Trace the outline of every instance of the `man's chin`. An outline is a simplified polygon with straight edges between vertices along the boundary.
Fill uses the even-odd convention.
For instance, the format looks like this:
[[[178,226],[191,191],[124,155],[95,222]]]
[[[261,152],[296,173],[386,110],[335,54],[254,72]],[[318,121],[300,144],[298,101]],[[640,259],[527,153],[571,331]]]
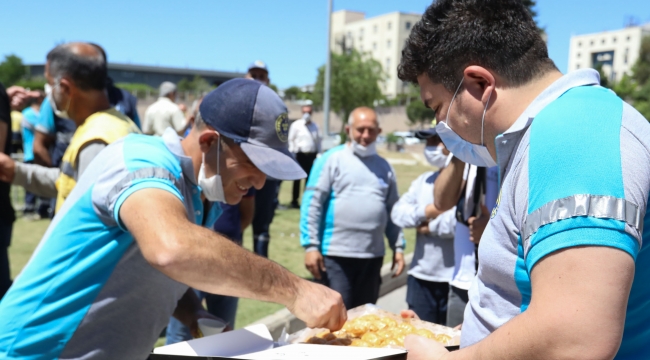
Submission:
[[[225,197],[226,203],[230,205],[236,205],[240,203],[242,199],[242,196],[234,195],[228,195],[228,193]]]

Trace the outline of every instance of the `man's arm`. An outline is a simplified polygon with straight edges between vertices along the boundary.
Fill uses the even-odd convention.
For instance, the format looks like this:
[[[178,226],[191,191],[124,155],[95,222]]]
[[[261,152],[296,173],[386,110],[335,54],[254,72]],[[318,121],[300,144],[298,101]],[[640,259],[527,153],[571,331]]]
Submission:
[[[172,124],[174,128],[175,131],[180,135],[182,135],[186,128],[187,122],[187,121],[184,114],[181,109],[177,107],[174,111],[172,115]]]
[[[4,151],[6,144],[7,135],[9,127],[9,123],[4,120],[5,119],[0,119],[0,152],[4,152]]]
[[[305,266],[317,280],[321,278],[321,272],[326,271],[324,264],[324,260],[320,251],[320,240],[321,228],[324,204],[329,201],[332,183],[332,163],[331,158],[321,157],[315,161],[310,175],[306,184],[302,199],[300,221],[300,239],[301,245],[306,249],[305,260]]]
[[[36,163],[43,166],[50,167],[52,166],[52,162],[51,157],[49,152],[49,148],[54,141],[54,137],[40,131],[36,130],[34,133],[33,150]]]
[[[633,258],[626,252],[610,247],[587,246],[564,249],[551,254],[539,261],[531,271],[532,296],[530,304],[526,311],[511,320],[479,343],[452,353],[447,353],[439,344],[409,337],[405,343],[409,353],[409,359],[590,359],[611,359],[616,355],[622,338],[628,298],[634,276],[635,267]]]
[[[392,222],[391,215],[394,204],[399,200],[399,196],[394,169],[391,166],[391,170],[392,178],[391,176],[386,203],[386,209],[388,216],[388,220],[385,231],[385,234],[388,240],[390,246],[393,251],[393,260],[391,270],[395,270],[393,277],[399,276],[405,268],[405,262],[403,253],[406,245],[406,241],[401,228]]]
[[[422,191],[422,179],[419,178],[413,181],[408,191],[400,197],[400,198],[394,205],[391,212],[391,218],[394,224],[403,228],[413,228],[428,220],[425,211],[425,206],[418,205],[418,199]]]
[[[77,181],[85,171],[92,161],[107,145],[104,141],[93,141],[83,145],[77,157],[77,177],[75,180]]]
[[[339,294],[323,286],[306,281],[291,273],[276,263],[245,250],[224,237],[210,230],[194,224],[187,220],[185,208],[180,200],[170,192],[155,188],[145,188],[129,194],[119,207],[119,219],[133,235],[139,246],[144,257],[152,266],[171,278],[192,287],[206,292],[279,303],[285,306],[299,318],[306,322],[309,327],[326,327],[333,330],[341,328],[347,317],[346,312]],[[152,212],[152,208],[158,211]]]
[[[455,235],[456,219],[455,208],[453,208],[441,214],[427,224],[428,226],[429,234],[442,238],[453,240]]]
[[[454,207],[460,198],[464,183],[463,178],[465,167],[465,163],[454,156],[449,164],[449,165],[440,171],[440,174],[436,180],[434,186],[434,206],[440,211],[445,211]]]

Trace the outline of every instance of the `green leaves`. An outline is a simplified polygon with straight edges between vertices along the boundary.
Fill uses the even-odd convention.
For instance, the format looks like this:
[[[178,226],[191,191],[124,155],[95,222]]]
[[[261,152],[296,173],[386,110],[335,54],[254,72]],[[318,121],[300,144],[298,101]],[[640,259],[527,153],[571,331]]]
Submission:
[[[15,84],[27,74],[27,69],[24,65],[21,58],[13,54],[5,56],[5,60],[0,63],[0,81],[7,87],[11,86]]]
[[[380,87],[385,78],[382,66],[378,61],[361,54],[354,49],[348,53],[340,54],[332,53],[331,61],[330,104],[332,110],[341,114],[344,124],[352,110],[360,106],[373,107],[376,102],[384,99]],[[321,66],[318,70],[318,75],[313,94],[313,101],[316,106],[322,106],[324,95],[324,78],[325,66]]]

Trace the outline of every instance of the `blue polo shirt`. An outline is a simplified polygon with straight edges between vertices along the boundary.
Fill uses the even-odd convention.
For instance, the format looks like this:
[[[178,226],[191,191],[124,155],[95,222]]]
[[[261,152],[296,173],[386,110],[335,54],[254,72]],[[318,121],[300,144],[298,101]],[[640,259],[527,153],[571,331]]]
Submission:
[[[650,126],[644,117],[609,90],[599,86],[599,77],[597,71],[586,69],[570,73],[557,80],[536,98],[509,129],[495,140],[500,171],[501,191],[479,247],[479,267],[476,278],[469,291],[469,303],[466,309],[461,342],[463,348],[481,340],[511,319],[527,310],[532,294],[530,275],[536,264],[546,256],[560,250],[578,246],[604,246],[619,249],[635,260],[635,275],[629,299],[622,342],[616,359],[650,359],[650,285],[650,216],[646,212],[650,189]]]
[[[26,107],[22,112],[23,116],[22,127],[23,149],[24,159],[25,162],[30,162],[34,160],[33,144],[34,140],[34,135],[35,127],[39,125],[40,121],[40,114],[31,107]]]
[[[152,267],[144,258],[134,238],[122,224],[119,215],[121,205],[132,194],[141,189],[154,188],[169,192],[184,204],[188,219],[199,225],[204,218],[200,189],[196,182],[191,158],[185,156],[177,135],[171,129],[162,138],[132,134],[110,145],[97,156],[78,181],[76,186],[51,224],[32,257],[0,304],[0,358],[42,359],[75,358],[128,359],[145,359],[188,286],[174,280]]]

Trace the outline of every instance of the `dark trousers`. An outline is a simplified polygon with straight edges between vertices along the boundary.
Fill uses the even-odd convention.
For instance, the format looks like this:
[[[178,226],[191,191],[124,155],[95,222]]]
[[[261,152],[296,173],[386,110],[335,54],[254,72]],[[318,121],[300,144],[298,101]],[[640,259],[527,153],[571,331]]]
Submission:
[[[6,224],[0,222],[0,300],[10,287],[12,283],[10,275],[10,271],[8,249],[10,245],[12,235],[13,223]]]
[[[449,284],[446,282],[434,282],[422,280],[409,275],[407,282],[407,295],[406,300],[410,309],[414,311],[422,320],[443,325],[446,325],[447,315],[447,304],[449,293]]]
[[[281,181],[272,179],[267,179],[263,187],[255,193],[255,213],[252,222],[254,250],[258,255],[268,257],[268,250],[270,239],[270,225],[273,220],[276,208],[278,204],[278,194]]]
[[[459,325],[463,323],[465,309],[467,305],[468,301],[468,291],[450,285],[447,308],[447,326],[454,327]]]
[[[309,176],[311,169],[316,158],[317,153],[296,153],[296,159],[298,163],[308,176]],[[294,180],[293,185],[292,200],[292,204],[297,204],[300,196],[300,189],[302,180],[300,179],[298,180]],[[305,183],[307,180],[305,178]]]
[[[383,262],[382,257],[368,259],[348,258],[342,257],[324,256],[324,264],[327,272],[322,273],[320,283],[340,293],[347,309],[351,309],[355,307],[369,303],[375,304],[378,300],[381,281],[381,277],[380,273]]]

